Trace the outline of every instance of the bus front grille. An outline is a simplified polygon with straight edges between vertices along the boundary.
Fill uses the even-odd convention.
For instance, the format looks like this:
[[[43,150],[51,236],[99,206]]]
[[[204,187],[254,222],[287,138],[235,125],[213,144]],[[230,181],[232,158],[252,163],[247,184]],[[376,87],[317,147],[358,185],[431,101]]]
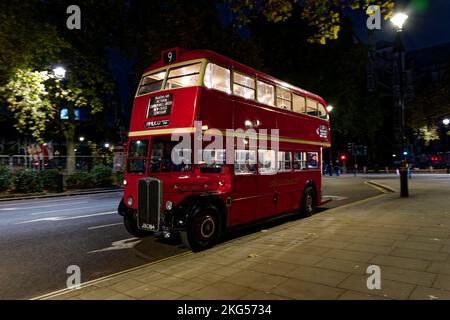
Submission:
[[[153,178],[143,178],[138,181],[137,204],[137,223],[139,228],[144,230],[153,231],[159,231],[160,221],[160,214],[162,198],[162,183],[160,180]]]

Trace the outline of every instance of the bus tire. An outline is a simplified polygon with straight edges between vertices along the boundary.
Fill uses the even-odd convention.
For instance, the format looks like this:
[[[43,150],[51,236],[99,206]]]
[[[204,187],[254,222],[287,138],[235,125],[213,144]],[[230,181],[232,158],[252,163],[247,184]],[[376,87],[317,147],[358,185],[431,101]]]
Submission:
[[[180,232],[180,236],[185,246],[195,252],[201,251],[212,247],[218,240],[220,236],[221,227],[220,212],[215,206],[207,204],[208,205],[203,205],[194,207],[193,211],[189,218],[186,229]]]
[[[152,232],[143,230],[138,228],[137,223],[137,222],[133,217],[133,215],[124,215],[123,218],[124,225],[127,231],[132,235],[136,237],[142,238],[148,236],[152,234]]]
[[[307,217],[311,216],[315,211],[316,210],[315,191],[313,187],[311,186],[307,186],[304,191],[302,196],[301,203],[301,212],[302,216]]]

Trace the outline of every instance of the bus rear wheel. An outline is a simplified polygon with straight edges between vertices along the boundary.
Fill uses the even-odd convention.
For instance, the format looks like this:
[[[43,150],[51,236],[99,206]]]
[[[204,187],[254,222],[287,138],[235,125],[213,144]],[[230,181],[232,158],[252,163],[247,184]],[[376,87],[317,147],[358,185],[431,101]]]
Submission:
[[[138,228],[136,218],[135,220],[132,214],[128,214],[123,216],[124,225],[127,231],[132,235],[140,238],[148,236],[152,234],[152,232],[143,230]]]
[[[185,230],[180,232],[180,235],[184,245],[195,252],[207,249],[213,246],[219,238],[221,231],[220,214],[217,208],[211,205],[204,205],[195,207],[191,216],[190,217]]]
[[[309,186],[307,186],[304,191],[302,196],[301,203],[301,212],[302,216],[307,217],[311,216],[315,211],[316,210],[315,191],[313,187]]]

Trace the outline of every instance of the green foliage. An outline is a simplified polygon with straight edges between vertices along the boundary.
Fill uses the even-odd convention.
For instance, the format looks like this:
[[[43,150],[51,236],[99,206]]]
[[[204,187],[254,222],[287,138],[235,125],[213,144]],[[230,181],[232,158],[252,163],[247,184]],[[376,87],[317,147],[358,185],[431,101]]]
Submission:
[[[24,193],[43,192],[43,183],[41,177],[39,173],[30,169],[24,169],[15,174],[13,181],[14,185],[14,191],[20,193]]]
[[[38,19],[37,17],[44,16],[41,10],[42,1],[36,0],[23,1],[19,0],[0,1],[0,86],[6,83],[9,77],[13,74],[16,69],[41,67],[57,60],[62,50],[70,48],[70,44],[60,37],[55,27],[48,23],[49,19]]]
[[[9,188],[11,184],[11,180],[12,176],[8,168],[3,166],[1,166],[0,169],[0,192],[7,191]]]
[[[110,186],[112,183],[112,172],[111,168],[108,167],[103,165],[97,165],[92,168],[91,173],[94,178],[96,186],[103,187]]]
[[[69,189],[76,189],[91,188],[95,186],[95,178],[93,174],[86,172],[77,172],[72,175],[68,178],[66,182]]]
[[[447,117],[450,113],[450,73],[447,73],[440,81],[436,82],[431,81],[431,79],[426,79],[419,85],[420,91],[417,92],[414,103],[412,105],[412,110],[408,112],[406,121],[413,130],[419,130],[427,127],[431,128],[436,126],[440,122],[443,117]]]
[[[91,156],[93,157],[93,161],[95,165],[99,165],[104,164],[112,165],[113,161],[113,155],[112,151],[108,148],[102,148],[100,147],[96,144],[91,141],[87,141],[91,152]]]
[[[49,190],[56,190],[57,186],[57,178],[59,174],[58,170],[56,169],[48,169],[40,172],[40,174],[42,181],[44,189]]]
[[[10,111],[14,112],[14,116],[16,120],[15,126],[18,131],[22,133],[28,133],[42,143],[42,137],[45,132],[47,124],[53,119],[57,110],[56,106],[51,102],[49,94],[49,88],[46,87],[46,81],[50,79],[51,75],[46,71],[39,72],[28,69],[18,69],[8,83],[4,87],[0,87],[0,92],[6,99]]]
[[[242,24],[247,24],[256,18],[261,16],[269,22],[276,23],[286,21],[294,15],[296,10],[300,11],[302,19],[307,22],[308,26],[315,30],[308,38],[308,42],[315,43],[326,44],[327,41],[337,39],[340,29],[342,13],[345,9],[356,10],[366,9],[371,5],[379,5],[382,14],[387,21],[392,15],[395,4],[392,0],[323,0],[305,0],[300,3],[295,0],[265,0],[258,2],[247,0],[221,0],[230,4],[230,9],[236,16],[237,23]]]
[[[124,171],[122,170],[120,170],[116,172],[116,179],[117,183],[121,186],[123,184],[124,176]]]

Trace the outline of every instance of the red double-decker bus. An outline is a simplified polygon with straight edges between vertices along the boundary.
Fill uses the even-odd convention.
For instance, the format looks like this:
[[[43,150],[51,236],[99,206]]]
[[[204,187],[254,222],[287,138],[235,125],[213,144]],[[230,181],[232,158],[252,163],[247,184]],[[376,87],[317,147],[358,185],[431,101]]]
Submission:
[[[162,52],[162,59],[145,70],[135,96],[130,126],[124,182],[124,196],[117,211],[123,216],[125,226],[132,235],[140,237],[154,233],[168,237],[179,233],[185,244],[193,250],[200,250],[211,247],[224,231],[235,226],[297,210],[304,215],[311,215],[321,203],[321,177],[322,149],[330,146],[330,130],[325,101],[319,96],[296,87],[216,53],[202,50],[190,51],[175,48]],[[189,147],[178,148],[181,134],[204,151],[185,152]],[[211,149],[207,146],[226,132],[227,146]]]

